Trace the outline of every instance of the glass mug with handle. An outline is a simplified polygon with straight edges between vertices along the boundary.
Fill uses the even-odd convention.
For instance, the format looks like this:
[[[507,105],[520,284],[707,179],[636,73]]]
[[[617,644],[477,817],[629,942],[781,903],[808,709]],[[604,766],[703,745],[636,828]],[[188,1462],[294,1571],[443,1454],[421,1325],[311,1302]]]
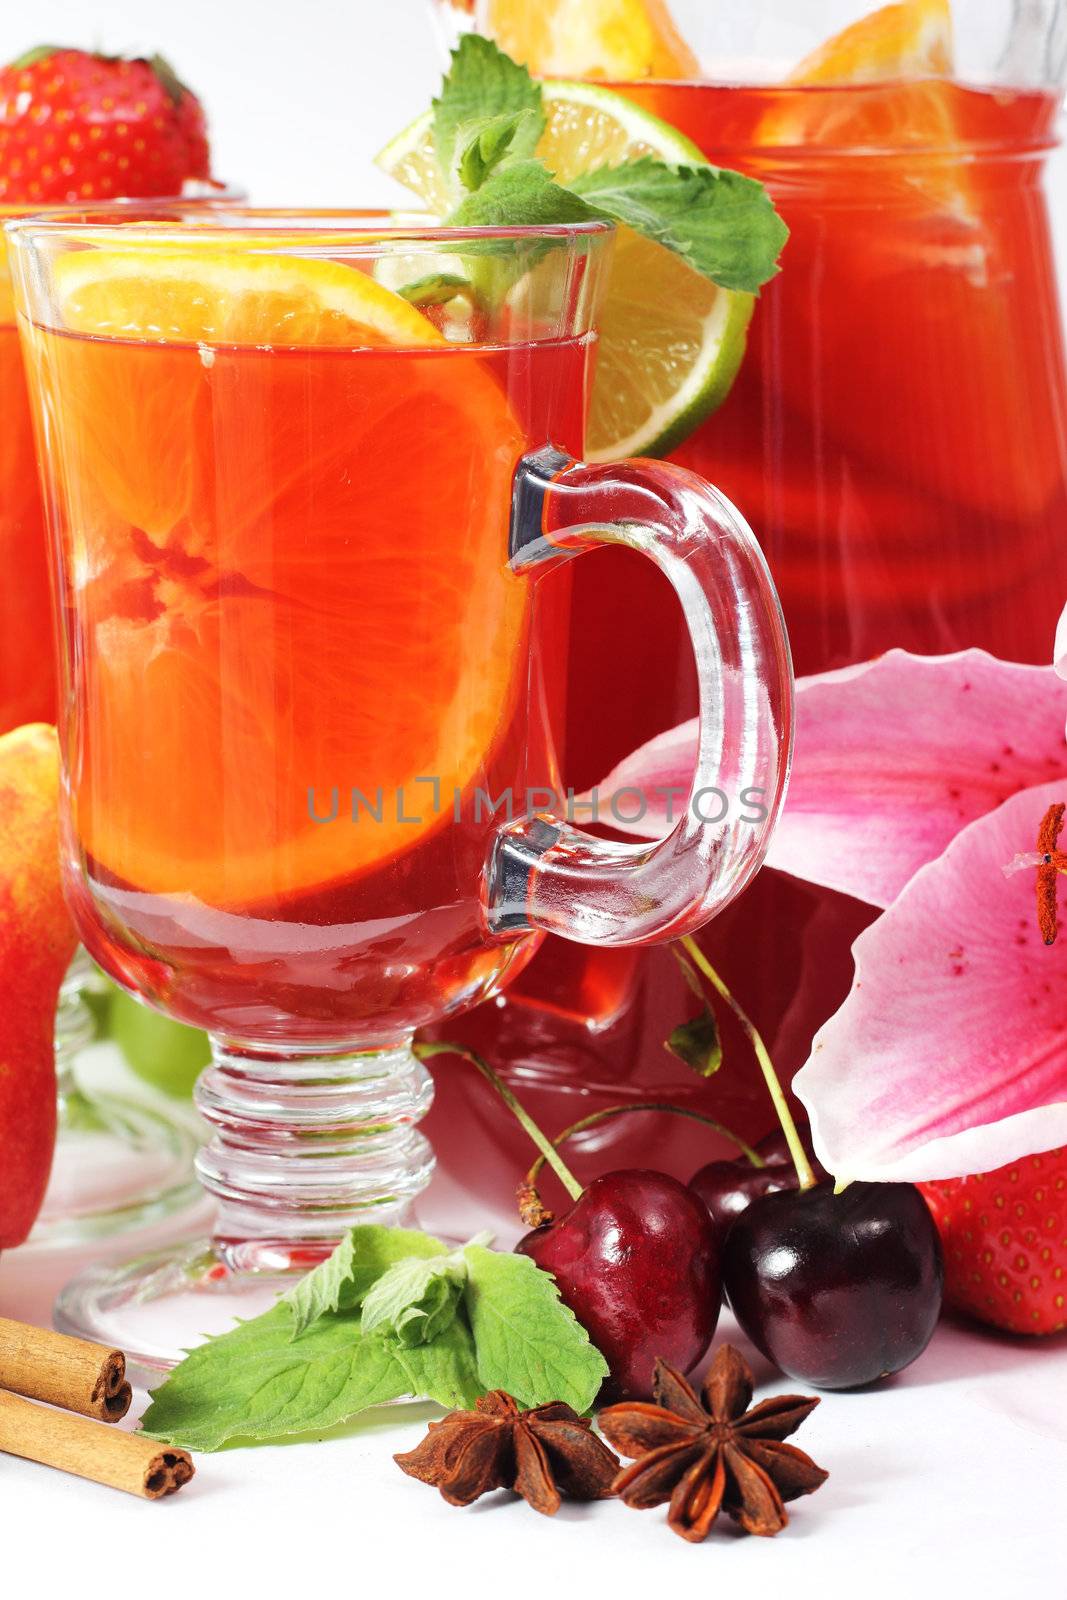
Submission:
[[[579,462],[597,302],[614,235],[606,224],[499,230],[399,226],[380,216],[247,213],[162,225],[98,218],[13,225],[9,239],[59,565],[65,884],[82,937],[99,964],[139,998],[211,1033],[214,1051],[196,1099],[214,1133],[197,1166],[218,1208],[214,1238],[118,1268],[90,1268],[60,1296],[59,1324],[124,1346],[145,1366],[165,1367],[183,1344],[256,1309],[288,1273],[308,1269],[353,1223],[402,1223],[432,1174],[432,1154],[416,1126],[430,1104],[430,1079],[410,1048],[415,1030],[492,996],[548,932],[607,946],[656,942],[692,931],[734,898],[758,869],[785,789],[793,679],[778,601],[756,541],[732,506],[693,474],[651,461],[592,468]],[[689,626],[701,684],[699,769],[670,836],[656,845],[617,844],[576,827],[555,771],[571,556],[615,544],[642,552],[673,584]],[[640,618],[620,618],[618,650]]]

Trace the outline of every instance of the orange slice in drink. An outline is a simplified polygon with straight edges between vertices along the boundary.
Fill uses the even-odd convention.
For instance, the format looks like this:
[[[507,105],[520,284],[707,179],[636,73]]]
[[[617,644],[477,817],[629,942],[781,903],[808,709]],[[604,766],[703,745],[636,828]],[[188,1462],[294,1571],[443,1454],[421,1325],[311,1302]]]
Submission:
[[[699,77],[699,63],[679,33],[664,0],[539,0],[487,0],[476,11],[478,26],[516,60],[525,64],[535,75],[549,77],[603,78],[622,81],[646,78],[683,79]]]
[[[33,344],[44,371],[77,617],[79,714],[72,782],[76,831],[98,869],[131,888],[237,910],[299,900],[384,865],[452,817],[452,796],[477,782],[511,722],[524,674],[527,585],[506,567],[510,476],[525,441],[484,351],[448,346],[421,314],[354,266],[225,250],[140,248],[72,254],[57,262],[56,289],[66,331],[38,332]],[[352,821],[351,790],[367,798]]]
[[[881,82],[925,76],[948,77],[953,69],[953,31],[949,0],[898,0],[873,12],[850,25],[805,57],[789,76],[786,82],[813,85]]]
[[[949,0],[900,0],[876,10],[838,33],[802,60],[785,81],[813,93],[789,98],[763,119],[758,136],[763,145],[820,147],[857,153],[868,151],[884,158],[872,182],[918,202],[968,229],[974,225],[975,211],[962,163],[951,158],[960,136],[953,110],[955,87],[949,82],[954,66],[953,27]]]

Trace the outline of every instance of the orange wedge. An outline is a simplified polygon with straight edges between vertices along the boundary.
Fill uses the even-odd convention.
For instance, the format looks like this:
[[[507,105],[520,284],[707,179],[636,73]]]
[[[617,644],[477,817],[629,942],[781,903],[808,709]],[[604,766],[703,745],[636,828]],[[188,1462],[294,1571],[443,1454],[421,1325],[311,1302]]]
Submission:
[[[886,185],[898,195],[969,229],[974,224],[974,207],[963,165],[941,159],[960,139],[953,107],[953,27],[949,0],[901,0],[877,10],[837,34],[801,61],[785,82],[817,91],[808,96],[787,97],[763,119],[758,136],[764,145],[830,148],[896,157],[871,178]],[[922,161],[927,152],[938,156],[936,163]]]
[[[860,83],[910,79],[921,76],[948,77],[953,69],[953,30],[949,0],[902,0],[885,6],[845,28],[802,60],[785,81],[792,83],[813,85]]]
[[[665,0],[539,0],[489,0],[476,10],[479,28],[497,42],[504,51],[539,76],[611,79],[621,81],[649,78],[683,80],[699,77],[699,63],[675,26]]]
[[[78,747],[72,777],[76,831],[98,869],[135,889],[236,909],[305,897],[384,865],[451,818],[452,795],[479,780],[511,722],[523,676],[526,584],[507,569],[507,515],[511,474],[525,441],[483,352],[448,347],[422,315],[363,272],[337,262],[251,256],[231,250],[141,250],[70,254],[58,263],[56,288],[66,330],[35,333],[50,418],[77,636]],[[350,790],[384,796],[383,817],[351,820]],[[419,776],[438,778],[444,803],[436,813]],[[333,790],[340,796],[336,822],[314,821],[330,812]]]

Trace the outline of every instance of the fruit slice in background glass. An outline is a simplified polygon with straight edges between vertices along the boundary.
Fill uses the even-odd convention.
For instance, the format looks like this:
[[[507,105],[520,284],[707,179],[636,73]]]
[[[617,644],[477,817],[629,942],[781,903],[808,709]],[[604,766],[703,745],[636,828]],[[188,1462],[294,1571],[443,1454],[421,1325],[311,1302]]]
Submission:
[[[169,196],[209,205],[234,196],[213,181],[202,105],[162,58],[128,60],[45,46],[0,69],[0,219],[120,196],[162,201]],[[31,1243],[65,1244],[159,1218],[195,1198],[191,1167],[194,1142],[192,1131],[162,1113],[114,1094],[92,1095],[76,1085],[72,1062],[106,1027],[110,988],[80,952],[63,986],[56,1030],[60,1128],[52,1179]],[[0,731],[34,720],[57,720],[51,601],[42,510],[30,415],[4,245],[0,237],[0,394],[4,417],[0,455]]]

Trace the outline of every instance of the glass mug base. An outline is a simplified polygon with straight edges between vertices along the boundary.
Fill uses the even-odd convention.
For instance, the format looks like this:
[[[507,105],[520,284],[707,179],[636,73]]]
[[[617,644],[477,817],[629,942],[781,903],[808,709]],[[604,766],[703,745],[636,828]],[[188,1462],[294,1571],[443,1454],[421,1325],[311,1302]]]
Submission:
[[[53,1321],[59,1331],[126,1350],[128,1370],[150,1382],[176,1365],[186,1350],[229,1329],[237,1318],[247,1320],[271,1308],[279,1294],[325,1254],[297,1253],[283,1244],[257,1244],[258,1265],[235,1263],[225,1245],[205,1236],[116,1266],[98,1265],[85,1270],[67,1284],[56,1301]]]
[[[432,1101],[432,1080],[406,1043],[345,1056],[278,1056],[235,1049],[215,1041],[212,1065],[202,1074],[195,1091],[198,1108],[213,1129],[213,1138],[195,1157],[200,1186],[218,1203],[214,1237],[181,1244],[117,1267],[93,1266],[74,1279],[61,1294],[55,1309],[56,1326],[66,1332],[124,1348],[131,1363],[149,1374],[169,1370],[187,1349],[270,1307],[281,1290],[327,1257],[342,1234],[356,1224],[413,1225],[413,1204],[429,1182],[434,1166],[428,1143],[416,1129]]]
[[[116,1096],[89,1096],[76,1089],[61,1097],[59,1125],[52,1174],[41,1211],[27,1247],[63,1248],[158,1222],[196,1204],[200,1194],[192,1168],[197,1142],[191,1129],[151,1108]]]

